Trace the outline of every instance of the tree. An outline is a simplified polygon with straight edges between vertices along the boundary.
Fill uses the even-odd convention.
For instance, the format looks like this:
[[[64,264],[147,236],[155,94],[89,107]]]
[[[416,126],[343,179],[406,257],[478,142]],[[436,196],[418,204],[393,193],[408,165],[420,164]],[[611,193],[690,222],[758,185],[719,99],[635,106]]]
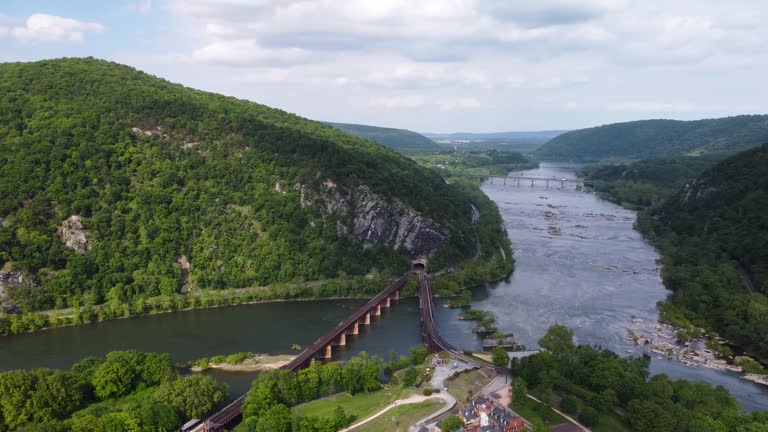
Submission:
[[[164,402],[169,404],[174,407],[182,418],[203,418],[225,399],[226,389],[225,385],[219,385],[213,379],[208,376],[198,374],[162,384],[155,395],[155,400],[159,402]]]
[[[135,376],[135,371],[127,365],[122,363],[111,361],[107,361],[98,367],[94,373],[92,381],[95,395],[102,400],[127,395],[132,389],[132,383]]]
[[[615,391],[611,389],[607,389],[597,394],[593,401],[593,405],[595,409],[602,413],[611,413],[619,402]]]
[[[560,404],[560,408],[567,413],[575,413],[578,409],[578,402],[573,396],[567,395],[561,399]]]
[[[256,422],[255,432],[291,432],[292,424],[292,417],[290,409],[286,406],[281,404],[277,404],[268,409],[259,419],[257,423]]]
[[[652,401],[646,400],[633,400],[628,405],[628,413],[627,417],[633,429],[638,432],[672,432],[678,430],[677,420],[673,413]]]
[[[512,390],[512,401],[515,407],[521,407],[525,405],[528,399],[527,396],[528,389],[526,383],[522,378],[517,377],[513,379]]]
[[[341,406],[337,406],[334,410],[332,418],[332,422],[336,430],[342,429],[350,425],[352,421],[351,417],[347,415],[343,408]]]
[[[539,345],[550,352],[556,357],[561,358],[565,358],[572,354],[575,348],[573,341],[573,331],[567,326],[559,324],[555,324],[549,328],[546,334],[539,341]]]
[[[410,351],[411,365],[416,366],[421,365],[425,361],[428,354],[427,348],[422,346],[420,347],[412,348]]]
[[[452,432],[458,430],[464,426],[461,420],[458,415],[451,415],[442,420],[442,426],[441,430],[447,432]]]
[[[598,412],[593,408],[588,406],[583,408],[579,416],[579,421],[585,425],[590,427],[595,426],[598,424],[600,416]]]
[[[415,385],[419,377],[420,373],[419,369],[412,367],[408,367],[403,373],[403,386],[410,387]]]
[[[277,387],[275,382],[267,379],[262,380],[257,378],[254,382],[251,390],[248,394],[243,407],[243,418],[254,416],[261,417],[268,409],[277,404],[276,391],[277,393]]]
[[[493,364],[498,367],[509,367],[510,361],[507,351],[500,347],[494,347],[491,353]]]

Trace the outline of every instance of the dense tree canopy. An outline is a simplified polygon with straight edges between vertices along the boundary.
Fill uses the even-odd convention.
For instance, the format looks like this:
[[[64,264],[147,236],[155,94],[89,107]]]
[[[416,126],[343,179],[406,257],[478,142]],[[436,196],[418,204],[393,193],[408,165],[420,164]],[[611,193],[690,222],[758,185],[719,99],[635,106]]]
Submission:
[[[0,373],[0,432],[21,430],[31,432],[111,432],[115,431],[154,432],[177,430],[183,420],[207,415],[222,403],[227,390],[207,376],[194,376],[179,378],[168,355],[126,351],[110,352],[105,359],[87,358],[77,363],[68,371],[58,371],[45,369],[21,370]]]
[[[186,88],[121,65],[92,59],[64,59],[0,65],[0,266],[27,272],[27,285],[10,293],[24,311],[110,304],[96,312],[124,317],[149,304],[151,298],[173,299],[174,294],[195,288],[214,290],[365,274],[375,268],[384,272],[401,272],[408,262],[402,251],[364,247],[360,242],[337,232],[337,220],[318,209],[300,205],[301,192],[294,185],[317,187],[329,178],[346,191],[364,185],[384,199],[405,205],[436,221],[450,237],[441,256],[461,260],[473,254],[470,198],[465,190],[393,151],[325,125],[254,103]],[[58,238],[57,227],[75,214],[88,234],[88,249],[84,254],[66,248]],[[14,332],[40,327],[30,315],[28,322],[18,319]]]
[[[683,307],[689,320],[715,330],[723,336],[764,356],[768,355],[768,260],[768,144],[727,159],[705,172],[664,204],[642,215],[641,228],[662,251],[665,268],[663,274],[665,282],[674,293],[671,298],[672,304]]]
[[[527,386],[536,389],[535,393],[551,395],[553,390],[565,396],[562,403],[574,408],[573,401],[565,402],[566,398],[576,397],[587,404],[580,412],[579,419],[589,425],[597,425],[600,421],[599,413],[612,414],[618,407],[627,412],[623,419],[631,430],[639,432],[681,432],[708,431],[741,432],[763,429],[768,423],[768,413],[758,412],[749,415],[742,412],[737,401],[722,387],[713,387],[707,383],[681,380],[672,380],[666,375],[656,375],[649,379],[648,360],[641,358],[623,358],[608,350],[601,350],[585,345],[579,345],[558,356],[545,352],[529,357],[513,360],[512,372],[516,378],[513,384],[513,404],[521,403],[518,392],[524,391]],[[561,340],[565,333],[559,327],[545,337],[550,340]],[[572,340],[565,345],[574,345]]]

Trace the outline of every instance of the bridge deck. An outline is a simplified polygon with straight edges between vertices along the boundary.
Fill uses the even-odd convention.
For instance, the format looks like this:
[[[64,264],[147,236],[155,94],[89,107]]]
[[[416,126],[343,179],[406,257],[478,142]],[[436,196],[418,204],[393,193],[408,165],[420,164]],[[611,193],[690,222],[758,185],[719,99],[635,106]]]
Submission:
[[[311,345],[306,348],[295,358],[280,369],[295,371],[307,366],[311,363],[312,359],[316,358],[320,352],[324,351],[327,345],[331,344],[352,326],[379,305],[386,299],[404,286],[413,271],[409,271],[387,288],[360,307],[343,321],[319,338]],[[190,432],[216,431],[223,430],[223,427],[229,424],[242,414],[242,408],[248,393],[242,395],[210,417],[202,424]]]
[[[344,321],[340,323],[333,329],[322,336],[315,342],[304,350],[293,360],[281,368],[282,369],[294,371],[300,369],[313,359],[323,350],[343,333],[351,326],[362,318],[374,308],[381,303],[388,297],[403,287],[412,272],[408,272],[394,283],[374,297],[354,312]]]
[[[459,350],[442,338],[435,323],[433,296],[430,279],[426,272],[420,271],[410,271],[354,312],[345,320],[319,338],[293,360],[280,369],[294,371],[308,366],[315,357],[344,332],[379,305],[396,291],[403,287],[412,273],[417,274],[420,282],[418,292],[420,303],[420,315],[422,326],[422,334],[425,343],[430,353],[438,352],[443,350],[455,357],[479,367],[488,367],[488,365],[477,360],[466,356]],[[242,414],[242,408],[248,393],[246,393],[235,400],[211,417],[191,432],[220,431]],[[504,369],[496,368],[501,373]]]

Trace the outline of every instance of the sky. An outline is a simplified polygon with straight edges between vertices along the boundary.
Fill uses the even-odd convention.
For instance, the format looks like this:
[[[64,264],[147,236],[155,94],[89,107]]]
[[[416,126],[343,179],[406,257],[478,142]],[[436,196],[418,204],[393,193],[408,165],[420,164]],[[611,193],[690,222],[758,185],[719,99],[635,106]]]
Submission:
[[[0,0],[0,62],[91,56],[121,63],[188,86],[250,100],[314,119],[405,128],[423,132],[481,132],[580,128],[622,121],[655,118],[694,119],[768,112],[768,0],[229,0]]]

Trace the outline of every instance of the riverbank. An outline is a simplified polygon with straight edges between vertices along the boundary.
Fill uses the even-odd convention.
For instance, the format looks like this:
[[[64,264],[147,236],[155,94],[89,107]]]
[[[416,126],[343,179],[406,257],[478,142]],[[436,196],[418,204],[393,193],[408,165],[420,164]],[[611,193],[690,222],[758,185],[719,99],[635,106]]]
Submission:
[[[193,373],[200,373],[206,370],[211,369],[229,372],[257,372],[268,371],[278,369],[293,360],[297,356],[289,355],[280,355],[256,354],[236,364],[224,362],[219,363],[207,362],[205,367],[195,364],[187,369]]]

